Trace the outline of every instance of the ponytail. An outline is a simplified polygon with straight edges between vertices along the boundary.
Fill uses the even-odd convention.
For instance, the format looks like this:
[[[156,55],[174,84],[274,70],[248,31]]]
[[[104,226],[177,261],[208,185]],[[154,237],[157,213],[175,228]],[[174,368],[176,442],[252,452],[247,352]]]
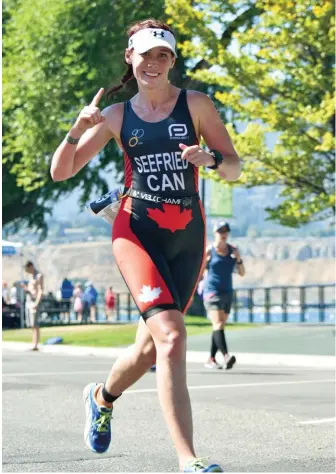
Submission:
[[[107,99],[110,99],[113,94],[123,88],[127,82],[131,80],[134,76],[133,73],[133,69],[132,64],[129,64],[126,72],[122,78],[119,85],[111,87],[106,91],[106,95]]]

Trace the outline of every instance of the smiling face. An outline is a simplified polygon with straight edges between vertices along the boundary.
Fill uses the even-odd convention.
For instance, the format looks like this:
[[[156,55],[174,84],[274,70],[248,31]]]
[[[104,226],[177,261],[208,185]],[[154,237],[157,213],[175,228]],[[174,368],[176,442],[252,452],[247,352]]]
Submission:
[[[158,88],[168,82],[168,76],[170,69],[172,69],[175,63],[175,58],[169,49],[164,47],[159,46],[151,49],[144,53],[140,54],[133,50],[127,49],[125,55],[126,62],[133,65],[133,74],[137,81],[139,86],[145,87],[147,89],[153,89]]]

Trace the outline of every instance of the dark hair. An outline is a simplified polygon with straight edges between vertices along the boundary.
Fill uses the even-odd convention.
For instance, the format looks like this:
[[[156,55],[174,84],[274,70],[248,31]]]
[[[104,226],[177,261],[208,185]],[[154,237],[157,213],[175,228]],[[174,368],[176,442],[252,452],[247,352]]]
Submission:
[[[145,20],[134,23],[130,25],[127,31],[127,36],[129,38],[140,30],[148,28],[160,28],[166,30],[170,32],[174,35],[173,30],[166,24],[162,21],[151,18]],[[119,85],[113,87],[107,88],[106,95],[107,99],[110,99],[113,94],[119,90],[124,87],[124,85],[134,77],[132,64],[128,64],[126,73],[122,77]]]
[[[34,265],[32,261],[27,261],[24,267],[25,268],[27,268],[31,266],[35,266]]]

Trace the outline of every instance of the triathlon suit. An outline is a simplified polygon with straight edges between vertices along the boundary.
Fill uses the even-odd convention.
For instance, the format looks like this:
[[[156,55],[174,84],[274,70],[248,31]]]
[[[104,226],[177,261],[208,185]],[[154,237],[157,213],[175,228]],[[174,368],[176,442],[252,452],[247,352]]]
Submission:
[[[205,280],[203,293],[204,305],[207,311],[214,309],[217,310],[222,310],[229,315],[231,309],[233,298],[233,286],[232,275],[236,265],[236,258],[232,255],[233,249],[228,243],[228,254],[225,256],[219,254],[213,246],[211,249],[210,259],[207,266],[208,270],[208,273]]]
[[[199,277],[205,253],[205,228],[203,208],[198,193],[198,168],[181,158],[180,142],[188,146],[198,144],[187,102],[187,92],[181,89],[176,105],[168,118],[154,123],[145,121],[138,117],[132,108],[130,101],[124,102],[124,113],[121,131],[121,139],[124,151],[125,177],[125,188],[130,194],[122,199],[121,206],[113,225],[112,239],[114,256],[120,271],[144,320],[163,310],[174,309],[185,312],[192,297]]]

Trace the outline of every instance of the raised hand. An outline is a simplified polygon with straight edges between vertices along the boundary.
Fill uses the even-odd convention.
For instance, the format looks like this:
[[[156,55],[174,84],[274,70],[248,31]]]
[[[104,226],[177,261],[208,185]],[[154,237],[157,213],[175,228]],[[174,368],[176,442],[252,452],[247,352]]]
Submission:
[[[240,254],[238,248],[234,247],[232,251],[233,255],[235,256],[236,260],[241,260]]]
[[[98,106],[101,99],[104,93],[104,88],[101,88],[94,97],[90,104],[82,109],[75,123],[73,128],[74,128],[82,133],[100,123],[104,121],[105,117],[102,115],[100,110]]]
[[[184,144],[180,143],[179,146],[180,149],[183,150],[181,157],[183,159],[185,159],[192,164],[197,167],[204,166],[214,166],[215,161],[212,155],[204,150],[198,145],[188,146]]]

